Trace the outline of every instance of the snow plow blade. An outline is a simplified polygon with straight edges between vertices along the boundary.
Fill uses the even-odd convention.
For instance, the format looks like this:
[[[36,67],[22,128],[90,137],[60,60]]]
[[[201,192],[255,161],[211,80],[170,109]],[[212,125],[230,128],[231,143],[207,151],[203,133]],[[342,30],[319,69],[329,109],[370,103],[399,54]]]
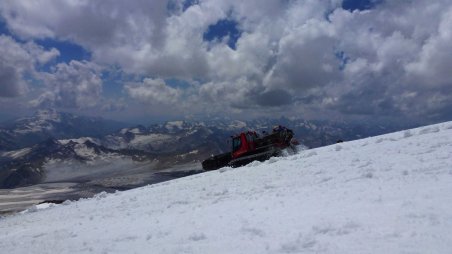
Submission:
[[[215,170],[223,167],[228,166],[228,165],[232,158],[231,157],[231,153],[229,152],[227,153],[222,154],[214,156],[213,156],[207,159],[202,162],[202,166],[204,170]]]

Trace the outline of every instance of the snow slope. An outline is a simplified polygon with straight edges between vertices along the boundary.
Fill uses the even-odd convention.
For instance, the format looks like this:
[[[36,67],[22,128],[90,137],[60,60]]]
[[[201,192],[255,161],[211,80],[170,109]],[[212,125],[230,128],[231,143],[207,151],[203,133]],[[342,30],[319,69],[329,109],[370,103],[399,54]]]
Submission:
[[[233,169],[228,168],[127,191],[110,194],[101,193],[92,199],[70,202],[44,209],[34,207],[24,214],[7,217],[0,220],[0,250],[5,253],[250,253],[452,253],[452,122],[436,125],[304,151],[292,156],[271,159],[263,163],[256,162],[245,167]]]

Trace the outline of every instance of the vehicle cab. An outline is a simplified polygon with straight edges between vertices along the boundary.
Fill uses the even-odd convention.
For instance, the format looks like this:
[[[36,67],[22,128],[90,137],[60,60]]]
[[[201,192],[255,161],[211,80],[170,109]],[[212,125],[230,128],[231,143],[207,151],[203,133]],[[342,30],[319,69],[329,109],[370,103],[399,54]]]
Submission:
[[[252,131],[247,131],[249,132],[243,132],[238,135],[232,137],[232,158],[237,158],[241,156],[242,156],[248,152],[256,150],[256,146],[255,142],[258,137],[256,132]]]

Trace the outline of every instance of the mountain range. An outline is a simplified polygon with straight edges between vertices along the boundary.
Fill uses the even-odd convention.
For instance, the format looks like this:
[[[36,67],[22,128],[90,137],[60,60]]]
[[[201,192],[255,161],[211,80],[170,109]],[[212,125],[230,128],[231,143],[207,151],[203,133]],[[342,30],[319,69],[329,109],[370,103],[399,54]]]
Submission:
[[[186,163],[199,162],[214,154],[229,151],[230,136],[245,130],[254,130],[260,133],[271,130],[273,125],[283,125],[293,130],[298,141],[309,148],[313,148],[335,143],[339,140],[352,140],[386,133],[401,129],[397,126],[386,126],[370,124],[356,124],[327,121],[310,121],[302,119],[281,118],[277,119],[259,119],[244,121],[220,119],[200,121],[172,121],[146,126],[139,125],[125,128],[125,124],[98,118],[74,115],[53,110],[40,110],[33,116],[19,119],[5,125],[0,130],[0,188],[11,188],[46,182],[77,180],[90,180],[92,175],[110,175],[119,171],[125,174],[137,166],[145,170],[161,169]]]
[[[39,110],[33,115],[29,117],[20,118],[14,121],[2,124],[0,128],[0,150],[12,150],[30,146],[46,140],[49,138],[61,139],[68,138],[74,138],[86,136],[95,137],[101,137],[127,125],[123,123],[96,117],[80,116],[63,112],[58,112],[49,108],[48,110]]]

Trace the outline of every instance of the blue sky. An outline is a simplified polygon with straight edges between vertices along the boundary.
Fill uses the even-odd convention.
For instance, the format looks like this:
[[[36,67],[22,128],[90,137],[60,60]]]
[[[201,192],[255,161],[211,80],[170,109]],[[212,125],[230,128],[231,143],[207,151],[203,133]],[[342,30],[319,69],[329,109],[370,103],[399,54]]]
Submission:
[[[40,40],[36,40],[36,43],[42,46],[47,49],[54,48],[59,49],[60,55],[54,60],[57,62],[69,62],[72,60],[76,60],[80,61],[85,60],[90,60],[91,58],[90,52],[86,50],[81,46],[76,44],[69,41],[65,41],[52,39],[44,39]]]
[[[21,0],[0,3],[0,43],[3,49],[0,59],[0,119],[28,114],[43,107],[134,122],[150,122],[159,120],[224,115],[234,118],[294,116],[308,118],[360,119],[377,117],[423,121],[438,121],[450,118],[451,81],[443,67],[452,62],[450,57],[441,53],[450,50],[447,36],[441,29],[448,21],[451,4],[446,0],[433,3],[417,0],[407,2],[374,0],[317,1],[289,1],[241,2],[221,0],[161,0],[136,2],[128,4],[118,1],[97,4],[80,2],[71,5],[64,0],[53,6],[44,2],[34,5]]]
[[[377,5],[382,3],[384,1],[380,0],[344,0],[342,4],[342,6],[344,9],[352,11],[357,10],[366,10],[374,8]]]
[[[207,30],[203,35],[203,40],[211,42],[217,40],[227,39],[227,44],[230,48],[235,50],[237,41],[241,37],[241,33],[238,22],[232,19],[221,19],[214,24],[209,26]]]

